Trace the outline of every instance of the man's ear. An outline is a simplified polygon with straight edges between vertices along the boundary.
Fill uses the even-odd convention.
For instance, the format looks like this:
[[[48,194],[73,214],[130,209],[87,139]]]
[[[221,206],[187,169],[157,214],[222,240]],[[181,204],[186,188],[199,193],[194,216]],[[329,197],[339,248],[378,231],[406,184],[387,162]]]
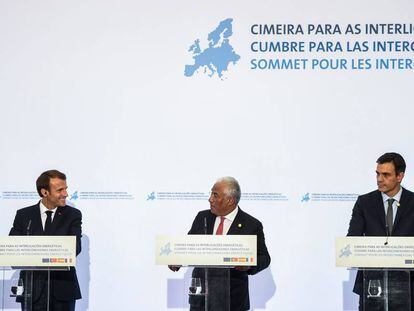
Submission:
[[[404,177],[405,172],[404,174],[404,172],[401,172],[397,174],[397,179],[400,183]]]

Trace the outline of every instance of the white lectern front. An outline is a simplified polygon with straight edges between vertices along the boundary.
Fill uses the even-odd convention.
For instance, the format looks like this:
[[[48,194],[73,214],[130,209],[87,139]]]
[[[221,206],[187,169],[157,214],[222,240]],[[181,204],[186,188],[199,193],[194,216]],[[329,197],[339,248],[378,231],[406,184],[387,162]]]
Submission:
[[[49,301],[50,272],[58,270],[67,270],[76,265],[76,236],[6,236],[0,238],[0,268],[2,271],[3,282],[1,298],[5,300],[7,296],[14,297],[17,303],[21,303],[23,311],[31,311],[35,292],[46,289]],[[5,305],[4,300],[0,306]],[[16,305],[16,309],[21,307]],[[8,286],[3,285],[8,284]]]
[[[156,243],[156,263],[160,265],[167,265],[190,266],[194,267],[192,283],[190,286],[189,301],[191,306],[191,311],[230,311],[230,269],[235,266],[257,266],[257,237],[254,235],[184,235],[182,236],[158,236]]]
[[[374,310],[383,311],[411,311],[413,287],[411,273],[414,268],[414,237],[342,237],[336,239],[336,265],[339,267],[346,267],[350,269],[358,269],[357,281],[361,284],[361,291],[363,307],[363,311],[370,311]]]

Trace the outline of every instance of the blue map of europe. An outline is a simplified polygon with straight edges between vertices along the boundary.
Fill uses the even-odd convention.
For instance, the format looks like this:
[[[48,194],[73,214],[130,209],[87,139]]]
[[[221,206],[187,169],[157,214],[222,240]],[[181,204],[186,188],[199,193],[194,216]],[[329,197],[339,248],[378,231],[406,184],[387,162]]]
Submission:
[[[232,35],[232,25],[233,19],[229,18],[220,22],[220,24],[213,31],[208,34],[208,47],[202,50],[200,47],[200,39],[195,40],[193,44],[187,50],[193,54],[194,64],[192,65],[186,65],[184,75],[188,77],[193,76],[195,72],[199,71],[199,70],[211,77],[217,73],[218,77],[222,78],[224,72],[226,72],[230,63],[236,64],[240,58],[240,56],[234,52],[233,47],[229,44],[229,39]]]

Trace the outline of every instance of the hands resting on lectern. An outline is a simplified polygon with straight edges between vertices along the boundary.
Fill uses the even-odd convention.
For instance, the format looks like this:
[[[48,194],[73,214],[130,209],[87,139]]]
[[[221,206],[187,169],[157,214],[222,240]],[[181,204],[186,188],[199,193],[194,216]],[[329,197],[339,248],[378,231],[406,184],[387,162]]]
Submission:
[[[248,266],[235,266],[234,269],[240,271],[247,271],[252,267]]]
[[[168,265],[168,268],[174,272],[179,271],[182,266],[180,265]]]

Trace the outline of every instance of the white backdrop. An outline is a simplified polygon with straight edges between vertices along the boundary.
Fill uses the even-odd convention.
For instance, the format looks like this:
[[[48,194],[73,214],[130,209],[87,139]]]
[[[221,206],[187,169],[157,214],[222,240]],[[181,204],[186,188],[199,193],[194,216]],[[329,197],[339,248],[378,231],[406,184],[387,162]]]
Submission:
[[[352,294],[352,273],[334,266],[334,237],[345,235],[356,195],[375,189],[375,159],[386,151],[398,151],[406,158],[408,165],[404,186],[413,189],[414,152],[410,146],[413,136],[411,100],[414,70],[406,63],[414,60],[414,51],[345,51],[346,43],[382,41],[414,41],[413,19],[414,5],[412,1],[273,1],[114,1],[12,1],[0,0],[0,173],[1,234],[7,235],[17,209],[37,202],[34,181],[43,170],[55,168],[67,173],[71,203],[83,212],[83,250],[77,263],[84,299],[77,304],[79,310],[186,310],[189,272],[186,268],[176,274],[154,263],[154,239],[156,234],[186,233],[199,210],[208,208],[207,195],[216,178],[228,175],[237,177],[246,196],[240,202],[241,208],[262,220],[272,261],[270,268],[251,278],[252,310],[355,310],[357,297]],[[184,75],[185,66],[196,62],[188,48],[200,38],[200,57],[207,57],[208,34],[227,18],[232,18],[229,44],[240,58],[219,76],[215,65],[201,67],[190,78]],[[252,69],[251,59],[309,59],[347,59],[347,69]],[[250,49],[253,41],[322,42],[340,42],[344,51],[265,52],[257,54]],[[406,24],[411,33],[394,35],[392,28],[378,34],[344,34],[347,24]],[[251,34],[252,24],[290,24],[304,26],[304,34]],[[404,67],[393,69],[364,68],[352,69],[352,60],[369,58],[372,65],[379,59],[403,59]],[[306,33],[308,24],[339,25],[342,33]],[[215,50],[222,59],[223,36]],[[7,300],[4,309],[14,309]]]

